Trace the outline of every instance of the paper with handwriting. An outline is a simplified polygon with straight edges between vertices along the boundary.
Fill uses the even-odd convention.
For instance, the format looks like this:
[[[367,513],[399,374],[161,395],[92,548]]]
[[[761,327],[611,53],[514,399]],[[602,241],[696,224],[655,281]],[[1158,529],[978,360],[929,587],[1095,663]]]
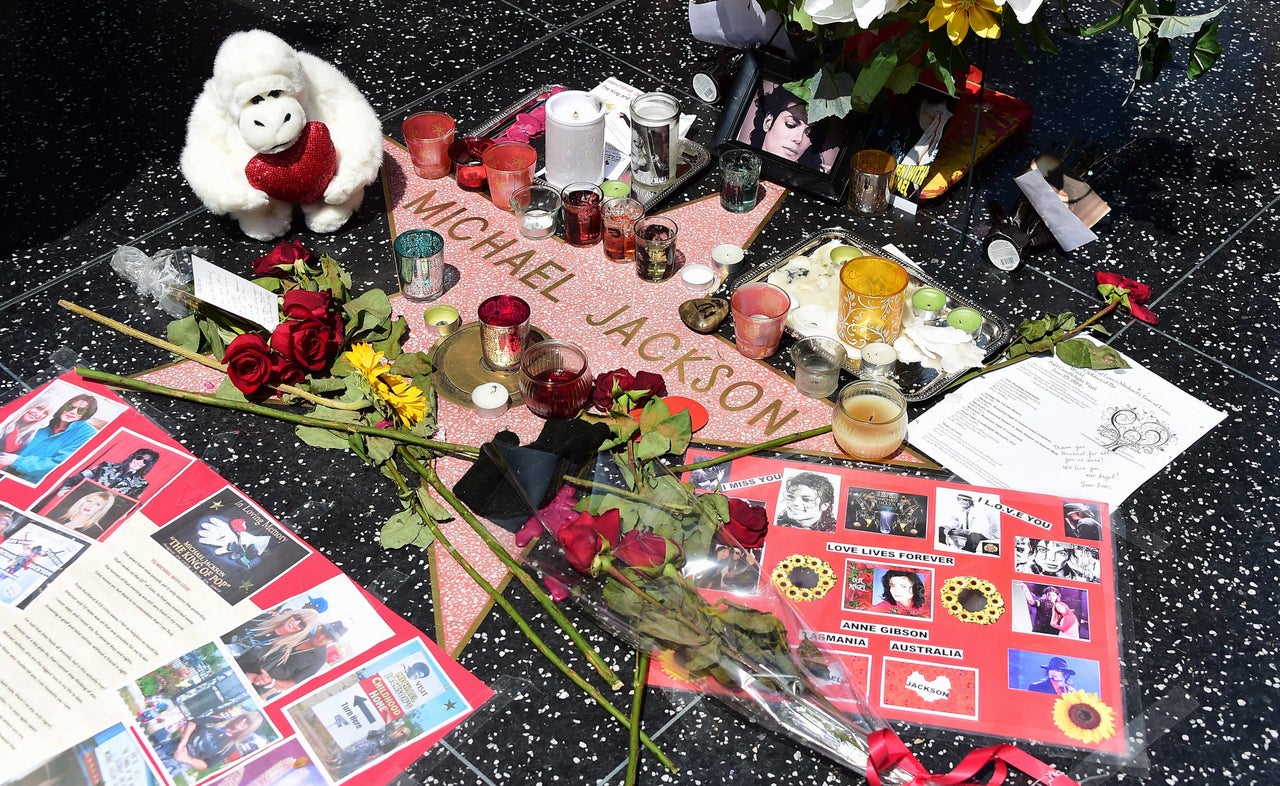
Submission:
[[[192,257],[192,264],[195,295],[198,299],[259,325],[271,332],[279,323],[277,296],[269,290],[198,257]]]
[[[1105,371],[1073,368],[1052,357],[1037,357],[978,378],[949,395],[910,424],[908,442],[970,483],[1105,501],[1114,508],[1224,418],[1226,414],[1213,409],[1127,357],[1130,368]]]

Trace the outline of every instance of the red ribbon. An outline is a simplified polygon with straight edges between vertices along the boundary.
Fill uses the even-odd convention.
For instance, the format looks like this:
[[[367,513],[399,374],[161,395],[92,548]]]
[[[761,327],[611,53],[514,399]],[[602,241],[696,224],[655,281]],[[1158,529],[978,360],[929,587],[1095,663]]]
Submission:
[[[882,786],[881,774],[898,766],[913,777],[908,786],[955,786],[968,782],[990,763],[994,766],[993,774],[985,786],[999,786],[1004,782],[1009,766],[1033,778],[1037,784],[1045,786],[1078,786],[1077,782],[1062,772],[1012,745],[1005,744],[973,750],[947,775],[934,775],[924,768],[892,729],[885,728],[872,733],[868,739],[870,749],[866,776],[870,786]]]

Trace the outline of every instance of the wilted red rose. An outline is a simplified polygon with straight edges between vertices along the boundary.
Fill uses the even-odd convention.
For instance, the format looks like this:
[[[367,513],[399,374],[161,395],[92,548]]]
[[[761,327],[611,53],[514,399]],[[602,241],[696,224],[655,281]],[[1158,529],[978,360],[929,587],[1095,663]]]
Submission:
[[[660,568],[669,563],[676,564],[681,554],[680,547],[668,539],[654,533],[633,530],[623,535],[613,552],[614,556],[633,568],[642,569]]]
[[[621,368],[597,376],[592,395],[592,406],[599,411],[607,412],[613,409],[616,400],[619,409],[626,411],[642,406],[653,398],[667,395],[667,391],[663,377],[652,372],[642,371],[634,375],[625,369]]]
[[[1125,277],[1115,273],[1099,271],[1095,274],[1099,291],[1106,300],[1110,301],[1119,298],[1123,306],[1127,308],[1133,317],[1146,323],[1154,325],[1158,323],[1158,316],[1150,309],[1145,306],[1152,296],[1152,291],[1148,285]]]
[[[732,537],[737,543],[745,548],[757,548],[761,546],[767,533],[769,524],[765,508],[754,506],[743,500],[730,498],[728,504],[730,521],[722,527],[722,531]]]
[[[270,345],[258,334],[241,334],[228,345],[222,361],[227,367],[228,376],[236,388],[247,397],[254,398],[268,394],[274,377],[274,367]]]
[[[306,370],[296,364],[291,360],[277,352],[273,351],[271,355],[272,371],[271,383],[273,386],[283,384],[296,384],[303,381],[306,376]]]
[[[316,319],[287,320],[279,324],[273,332],[271,338],[271,347],[293,363],[311,372],[323,371],[335,357],[340,346],[334,339],[331,327]]]
[[[299,266],[306,267],[313,261],[314,255],[296,239],[281,242],[269,253],[254,260],[252,264],[253,273],[257,276],[284,278],[295,272],[299,272]]]

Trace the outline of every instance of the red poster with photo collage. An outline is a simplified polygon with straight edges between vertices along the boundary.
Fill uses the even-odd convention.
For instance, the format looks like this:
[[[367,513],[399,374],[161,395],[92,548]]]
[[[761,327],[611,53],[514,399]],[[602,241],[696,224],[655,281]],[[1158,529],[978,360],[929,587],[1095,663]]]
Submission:
[[[734,583],[702,582],[706,592],[728,591],[747,604],[767,584],[791,602],[814,638],[843,661],[853,683],[866,691],[871,706],[890,719],[1122,755],[1129,751],[1120,663],[1113,545],[1107,506],[1096,502],[810,463],[801,458],[744,457],[728,464],[687,474],[696,491],[718,491],[765,508],[772,525],[762,547],[737,556],[717,569]],[[689,450],[690,463],[718,454],[711,448]],[[654,675],[665,684],[674,684],[669,670]]]

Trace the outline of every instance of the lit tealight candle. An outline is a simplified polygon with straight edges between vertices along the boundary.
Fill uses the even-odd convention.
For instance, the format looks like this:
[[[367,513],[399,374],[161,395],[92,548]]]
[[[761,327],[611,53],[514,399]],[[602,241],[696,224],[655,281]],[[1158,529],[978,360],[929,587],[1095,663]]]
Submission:
[[[471,396],[474,411],[480,418],[498,418],[507,411],[510,399],[510,394],[506,387],[496,382],[488,382],[480,385],[473,389]]]
[[[860,374],[868,376],[892,376],[895,372],[899,353],[890,345],[882,342],[873,342],[864,346],[861,350],[861,359]]]
[[[907,430],[906,402],[898,388],[890,383],[876,380],[865,380],[852,383],[843,388],[838,396],[833,415],[832,433],[837,444],[844,453],[858,459],[880,459],[894,455],[903,443]]]

